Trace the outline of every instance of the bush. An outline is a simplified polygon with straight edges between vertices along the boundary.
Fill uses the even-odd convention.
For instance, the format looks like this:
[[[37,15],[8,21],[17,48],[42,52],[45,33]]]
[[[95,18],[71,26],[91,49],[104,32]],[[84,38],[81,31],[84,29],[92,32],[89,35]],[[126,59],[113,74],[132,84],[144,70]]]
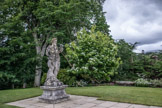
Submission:
[[[76,82],[75,77],[73,77],[69,76],[69,74],[66,69],[60,69],[60,70],[57,77],[60,81],[67,85],[72,86],[74,86]],[[41,81],[42,86],[45,82],[47,75],[47,73],[43,73],[41,80]]]
[[[81,81],[76,81],[75,86],[80,87],[87,86],[89,84],[83,80],[79,80]]]
[[[78,86],[76,87],[80,86],[80,87],[84,86],[88,85],[86,84],[88,83],[83,80],[81,80],[77,81],[75,76],[67,71],[66,69],[60,69],[59,73],[58,74],[57,78],[66,85],[71,86]],[[47,73],[43,73],[41,80],[41,81],[42,86],[45,82],[47,75]]]
[[[14,85],[20,82],[16,77],[16,76],[12,74],[8,74],[4,72],[0,72],[0,89],[8,89],[12,87],[12,85]]]
[[[156,79],[154,80],[150,80],[150,83],[153,85],[151,86],[158,87],[162,87],[162,77],[160,80]]]
[[[69,71],[68,73],[66,69],[61,69],[58,74],[57,78],[65,84],[69,86],[75,86],[76,84],[76,77],[72,75],[70,75]]]
[[[137,86],[146,87],[151,85],[151,84],[148,80],[141,78],[139,80],[138,78],[135,82],[136,87]]]
[[[70,64],[73,65],[73,68],[69,69],[68,71],[76,76],[78,80],[83,80],[89,83],[97,83],[99,84],[105,82],[109,82],[114,74],[115,74],[120,63],[120,58],[116,57],[118,48],[113,39],[108,35],[104,34],[101,32],[95,32],[95,27],[92,27],[92,31],[88,32],[84,29],[80,32],[77,35],[77,39],[69,44],[67,44],[65,45],[67,53],[66,56],[69,60]]]

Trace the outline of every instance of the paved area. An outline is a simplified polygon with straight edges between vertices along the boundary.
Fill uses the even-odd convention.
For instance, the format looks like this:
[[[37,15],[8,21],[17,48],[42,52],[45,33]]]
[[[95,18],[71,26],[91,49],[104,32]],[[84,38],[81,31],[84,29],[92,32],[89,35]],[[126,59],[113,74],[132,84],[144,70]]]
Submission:
[[[150,106],[140,105],[134,104],[122,103],[107,101],[96,100],[98,99],[93,97],[80,96],[70,95],[70,99],[71,100],[60,103],[54,105],[52,104],[43,103],[39,102],[38,97],[22,100],[14,102],[8,103],[8,105],[19,106],[19,107],[30,108],[162,108],[162,107]]]

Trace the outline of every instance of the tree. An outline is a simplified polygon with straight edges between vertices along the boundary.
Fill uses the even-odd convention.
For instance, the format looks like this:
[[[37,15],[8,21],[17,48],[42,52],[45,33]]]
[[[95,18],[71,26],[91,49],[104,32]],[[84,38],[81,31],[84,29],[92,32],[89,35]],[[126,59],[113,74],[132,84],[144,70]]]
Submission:
[[[119,66],[118,70],[118,74],[115,75],[114,78],[120,80],[130,80],[134,79],[135,74],[131,69],[134,61],[133,57],[134,59],[135,53],[134,54],[133,50],[135,47],[137,43],[132,44],[125,42],[126,41],[122,39],[118,41],[117,40],[118,50],[119,48],[118,52],[117,57],[120,57],[122,62],[123,63]]]
[[[5,25],[1,25],[0,27],[2,32],[0,34],[1,38],[0,49],[0,54],[1,58],[0,63],[0,80],[1,78],[0,85],[1,85],[0,88],[1,89],[11,88],[12,85],[13,89],[15,85],[17,86],[21,86],[32,79],[33,79],[32,71],[34,70],[33,65],[35,65],[35,54],[36,54],[34,50],[31,50],[34,48],[34,44],[32,43],[33,39],[28,37],[28,33],[24,34],[22,33],[23,29],[22,30],[21,23],[17,20],[12,20],[14,21],[10,21],[10,23],[6,23]],[[3,29],[4,28],[6,29]]]
[[[69,71],[70,72],[74,74],[77,78],[78,79],[82,79],[90,83],[99,83],[107,81],[110,81],[111,77],[112,76],[113,76],[116,71],[116,70],[119,65],[119,63],[120,59],[116,57],[118,48],[113,39],[109,36],[98,31],[99,32],[95,32],[95,27],[92,27],[92,28],[89,34],[84,28],[82,31],[78,32],[76,41],[71,42],[70,44],[66,44],[66,49],[67,53],[66,57],[67,57],[69,61],[73,66]]]
[[[15,21],[19,21],[19,26],[21,29],[21,34],[25,34],[28,33],[29,38],[31,35],[34,40],[37,57],[36,56],[37,65],[36,63],[35,77],[35,81],[34,85],[37,86],[41,85],[40,84],[40,80],[42,71],[42,62],[45,52],[46,49],[50,41],[53,37],[57,37],[59,43],[66,43],[71,41],[75,39],[75,35],[77,31],[85,27],[89,29],[94,22],[99,25],[96,27],[106,33],[108,33],[109,32],[104,15],[102,11],[102,4],[105,0],[90,0],[92,1],[86,0],[54,0],[56,1],[50,0],[15,0],[13,1],[9,0],[5,0],[3,1],[2,2],[2,7],[0,13],[2,17],[2,23],[3,27],[0,30],[3,30],[5,26],[11,26],[7,24],[16,25]],[[3,37],[9,37],[10,35],[9,34],[4,36],[0,35]],[[3,31],[0,32],[3,33]]]
[[[138,76],[143,78],[150,79],[160,79],[162,76],[162,63],[161,52],[149,52],[151,53],[142,54],[138,54],[136,59],[134,63],[133,62],[133,66],[132,68],[135,73],[139,75]]]

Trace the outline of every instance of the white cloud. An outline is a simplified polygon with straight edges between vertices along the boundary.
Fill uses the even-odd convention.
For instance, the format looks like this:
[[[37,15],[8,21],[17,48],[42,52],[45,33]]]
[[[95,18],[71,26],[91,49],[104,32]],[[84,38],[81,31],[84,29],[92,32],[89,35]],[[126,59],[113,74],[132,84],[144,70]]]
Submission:
[[[159,49],[159,47],[155,47],[156,44],[157,46],[159,42],[162,41],[162,8],[159,8],[159,3],[161,3],[161,1],[157,2],[154,2],[151,0],[107,0],[106,1],[104,5],[104,11],[107,12],[106,17],[107,21],[110,26],[111,34],[112,35],[114,39],[124,39],[128,42],[134,43],[135,42],[140,42],[141,47],[136,47],[139,48],[144,48],[144,51],[147,47],[146,46],[152,45],[151,50],[155,50]],[[157,1],[159,0],[155,0]]]
[[[137,47],[134,51],[134,52],[139,53],[141,53],[143,49],[144,51],[145,49],[145,52],[155,51],[152,49],[162,50],[162,41],[160,42],[159,42],[151,44],[147,44],[139,46],[137,46]]]

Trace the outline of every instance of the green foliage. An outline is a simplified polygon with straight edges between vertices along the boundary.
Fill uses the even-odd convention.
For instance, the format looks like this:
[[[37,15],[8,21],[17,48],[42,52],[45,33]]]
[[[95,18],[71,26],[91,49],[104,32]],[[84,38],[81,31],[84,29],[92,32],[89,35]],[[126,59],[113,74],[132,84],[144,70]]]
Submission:
[[[158,53],[142,54],[138,54],[133,64],[132,69],[134,72],[135,73],[139,76],[138,77],[142,78],[153,79],[160,79],[162,76],[162,58],[160,58],[161,53],[159,51]]]
[[[147,80],[142,78],[138,79],[135,81],[136,86],[147,87],[145,86],[150,86],[151,83]]]
[[[119,50],[118,49],[118,54],[117,56],[121,58],[122,63],[123,64],[119,66],[118,70],[118,74],[115,75],[113,79],[116,80],[135,80],[139,78],[154,79],[158,79],[162,77],[162,56],[161,58],[162,53],[161,51],[153,53],[139,54],[135,54],[133,51],[137,43],[131,44],[128,43],[123,40],[118,40],[120,41],[117,41],[118,46]]]
[[[0,31],[0,43],[0,54],[1,58],[0,63],[0,73],[2,73],[4,78],[4,76],[10,78],[10,76],[14,76],[14,79],[19,81],[19,85],[17,82],[18,81],[8,81],[6,78],[5,86],[3,82],[0,83],[0,85],[3,85],[3,87],[0,87],[0,89],[3,88],[11,88],[12,83],[13,84],[18,86],[22,86],[22,82],[23,83],[33,80],[33,76],[35,76],[31,74],[33,73],[35,67],[33,67],[35,63],[35,50],[33,50],[34,46],[35,45],[31,42],[33,38],[28,37],[29,33],[23,34],[22,31],[22,26],[20,22],[16,20],[14,20],[14,21],[0,26],[0,30],[4,30],[2,31]],[[12,23],[16,23],[18,25],[13,25]]]
[[[102,7],[104,0],[63,0],[15,0],[14,2],[10,0],[2,0],[0,3],[1,6],[0,11],[0,55],[2,58],[0,61],[0,71],[4,72],[4,69],[7,74],[12,74],[16,76],[21,82],[33,82],[34,78],[34,73],[36,65],[39,67],[40,72],[47,70],[44,62],[47,61],[43,58],[45,51],[45,49],[53,37],[57,37],[59,44],[63,44],[68,43],[75,40],[75,33],[84,27],[86,27],[87,30],[91,28],[91,25],[95,24],[97,25],[96,29],[108,34],[109,32],[109,27],[106,22],[104,14]],[[60,65],[65,68],[67,67],[67,63],[65,60],[61,60],[64,65]],[[41,68],[43,63],[43,69]]]
[[[0,89],[6,89],[12,87],[12,84],[16,84],[20,82],[21,81],[17,79],[15,75],[8,74],[4,72],[0,72]],[[6,87],[6,85],[7,85],[7,86]]]
[[[88,83],[86,81],[82,80],[78,81],[76,81],[75,86],[78,87],[83,87],[88,85]]]
[[[118,41],[117,40],[118,50],[119,48],[118,52],[117,57],[120,57],[122,62],[123,63],[119,66],[118,70],[118,74],[115,75],[113,79],[116,80],[133,80],[137,79],[138,76],[131,70],[134,60],[135,53],[133,53],[133,50],[135,46],[137,43],[133,44],[132,44],[125,42],[126,41],[122,39]]]
[[[150,83],[153,85],[151,86],[158,87],[162,87],[162,77],[161,79],[157,80],[159,79],[150,80]]]
[[[60,70],[57,77],[60,81],[69,86],[79,86],[80,84],[80,83],[76,81],[76,77],[69,74],[71,73],[67,72],[67,69],[60,69]],[[41,81],[42,86],[45,82],[47,75],[47,73],[43,73],[41,80]]]
[[[73,66],[68,72],[71,73],[76,76],[77,80],[83,80],[89,83],[99,83],[112,80],[111,79],[111,75],[112,76],[115,74],[116,70],[119,65],[119,61],[120,59],[116,57],[117,53],[117,45],[115,44],[113,39],[109,36],[98,31],[99,32],[95,32],[95,27],[92,27],[90,33],[88,32],[84,29],[77,34],[77,40],[65,45],[67,53],[66,57],[68,58],[70,63],[74,65]]]
[[[160,79],[149,80],[141,78],[140,78],[135,81],[135,82],[137,86],[147,86],[158,87],[162,87],[162,78]]]
[[[58,79],[64,83],[65,84],[69,86],[76,86],[76,77],[74,75],[70,75],[70,73],[66,70],[68,69],[61,69],[58,74]]]

